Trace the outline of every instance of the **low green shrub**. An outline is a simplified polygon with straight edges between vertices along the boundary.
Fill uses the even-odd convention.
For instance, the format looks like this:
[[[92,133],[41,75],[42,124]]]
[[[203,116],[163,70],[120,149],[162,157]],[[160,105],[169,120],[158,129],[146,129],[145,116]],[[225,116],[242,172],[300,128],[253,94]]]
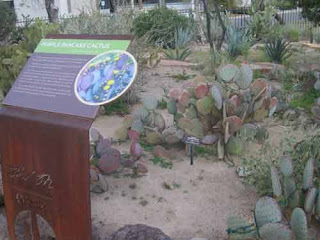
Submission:
[[[22,39],[18,44],[7,46],[0,46],[0,90],[6,95],[10,89],[13,83],[26,63],[29,54],[33,52],[40,41],[44,36],[50,33],[58,33],[58,25],[43,22],[39,19],[37,19],[34,24],[23,30]]]
[[[10,3],[5,1],[1,1],[0,4],[0,41],[2,41],[6,39],[10,33],[15,27],[16,17],[14,10],[10,7]]]
[[[301,33],[300,35],[300,30],[293,27],[286,27],[283,31],[283,35],[284,35],[287,41],[292,42],[298,42],[300,39]]]
[[[151,44],[165,48],[175,48],[176,40],[175,40],[177,28],[183,29],[187,29],[189,27],[190,21],[186,16],[181,15],[175,10],[169,9],[165,7],[157,7],[149,11],[142,13],[134,19],[133,24],[132,31],[136,37],[140,38],[147,36],[148,42]]]
[[[265,50],[272,62],[277,63],[282,63],[292,55],[290,43],[286,40],[281,38],[273,38],[275,39],[270,39],[266,42],[265,46]]]

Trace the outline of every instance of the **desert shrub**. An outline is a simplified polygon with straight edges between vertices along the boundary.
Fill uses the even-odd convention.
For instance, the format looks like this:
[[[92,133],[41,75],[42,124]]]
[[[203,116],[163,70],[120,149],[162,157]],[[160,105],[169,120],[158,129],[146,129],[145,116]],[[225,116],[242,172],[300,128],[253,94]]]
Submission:
[[[272,62],[277,63],[282,63],[292,55],[290,44],[286,39],[280,38],[278,38],[268,39],[265,45],[265,50]]]
[[[104,15],[97,11],[95,12],[83,12],[76,16],[71,17],[66,19],[62,21],[60,27],[62,33],[71,34],[104,34],[108,35],[117,34],[129,34],[132,27],[134,16],[134,12],[130,10],[131,11],[121,11],[121,13],[109,15]]]
[[[292,42],[298,42],[300,39],[300,30],[293,27],[286,27],[283,31],[283,33],[287,41]]]
[[[240,55],[247,55],[250,48],[252,42],[250,38],[250,34],[249,30],[245,29],[236,29],[235,27],[231,26],[230,26],[227,31],[226,38],[226,51],[229,53],[230,57],[234,58]]]
[[[37,19],[33,25],[23,31],[23,40],[19,41],[19,44],[8,46],[2,46],[0,49],[0,90],[6,95],[15,80],[26,63],[29,54],[33,52],[40,41],[44,36],[50,33],[58,33],[58,25],[45,23],[38,19]]]
[[[191,21],[186,17],[181,15],[175,10],[169,9],[165,7],[157,7],[147,12],[142,13],[134,19],[133,24],[132,30],[135,36],[139,38],[146,36],[149,43],[154,45],[166,48],[175,48],[175,36],[178,28],[187,29]]]
[[[273,3],[276,8],[283,9],[283,10],[287,9],[291,9],[295,7],[295,1],[289,0],[276,0],[278,1],[274,1]]]
[[[15,10],[10,7],[9,2],[0,1],[0,41],[1,41],[5,40],[13,29],[14,29],[16,20],[16,16],[14,11]]]

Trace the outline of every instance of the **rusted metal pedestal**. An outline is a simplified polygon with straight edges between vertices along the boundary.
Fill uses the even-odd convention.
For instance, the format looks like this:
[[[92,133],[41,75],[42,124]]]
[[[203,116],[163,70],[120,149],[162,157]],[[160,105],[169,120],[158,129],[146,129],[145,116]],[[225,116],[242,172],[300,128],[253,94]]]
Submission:
[[[41,240],[41,228],[38,227],[40,218],[46,220],[53,230],[57,240],[91,240],[91,223],[89,183],[89,129],[92,123],[91,119],[78,118],[64,115],[12,107],[5,107],[0,110],[0,148],[5,201],[9,229],[10,239],[14,240],[18,239],[15,235],[15,221],[18,214],[25,211],[30,211],[32,229],[25,239]]]

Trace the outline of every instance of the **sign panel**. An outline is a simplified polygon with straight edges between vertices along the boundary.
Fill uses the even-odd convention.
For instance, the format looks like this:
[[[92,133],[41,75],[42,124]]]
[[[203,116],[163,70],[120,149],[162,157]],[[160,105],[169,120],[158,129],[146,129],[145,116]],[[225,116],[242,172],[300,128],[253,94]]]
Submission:
[[[134,80],[137,73],[137,63],[133,56],[128,52],[116,50],[117,51],[110,51],[99,55],[87,63],[80,72],[76,80],[74,90],[77,97],[82,103],[89,105],[102,105],[112,101],[121,96],[130,87]]]
[[[70,39],[43,39],[29,59],[27,63],[4,100],[2,104],[6,105],[38,110],[87,118],[94,119],[98,111],[98,106],[94,106],[86,105],[79,101],[76,96],[74,90],[74,86],[75,80],[79,72],[88,61],[97,55],[111,49],[126,50],[130,43],[130,40],[118,40]]]

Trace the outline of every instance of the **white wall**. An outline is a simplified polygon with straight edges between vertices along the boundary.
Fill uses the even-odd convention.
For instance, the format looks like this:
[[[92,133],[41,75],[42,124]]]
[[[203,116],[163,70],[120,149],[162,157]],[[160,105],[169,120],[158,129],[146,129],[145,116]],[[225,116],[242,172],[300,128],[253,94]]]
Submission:
[[[23,15],[32,18],[38,18],[36,17],[44,18],[48,17],[45,7],[45,0],[14,0],[14,5],[18,20],[21,21],[23,20]],[[55,0],[55,4],[59,9],[59,16],[61,17],[69,15],[77,15],[83,10],[87,11],[91,11],[96,9],[95,0]]]

